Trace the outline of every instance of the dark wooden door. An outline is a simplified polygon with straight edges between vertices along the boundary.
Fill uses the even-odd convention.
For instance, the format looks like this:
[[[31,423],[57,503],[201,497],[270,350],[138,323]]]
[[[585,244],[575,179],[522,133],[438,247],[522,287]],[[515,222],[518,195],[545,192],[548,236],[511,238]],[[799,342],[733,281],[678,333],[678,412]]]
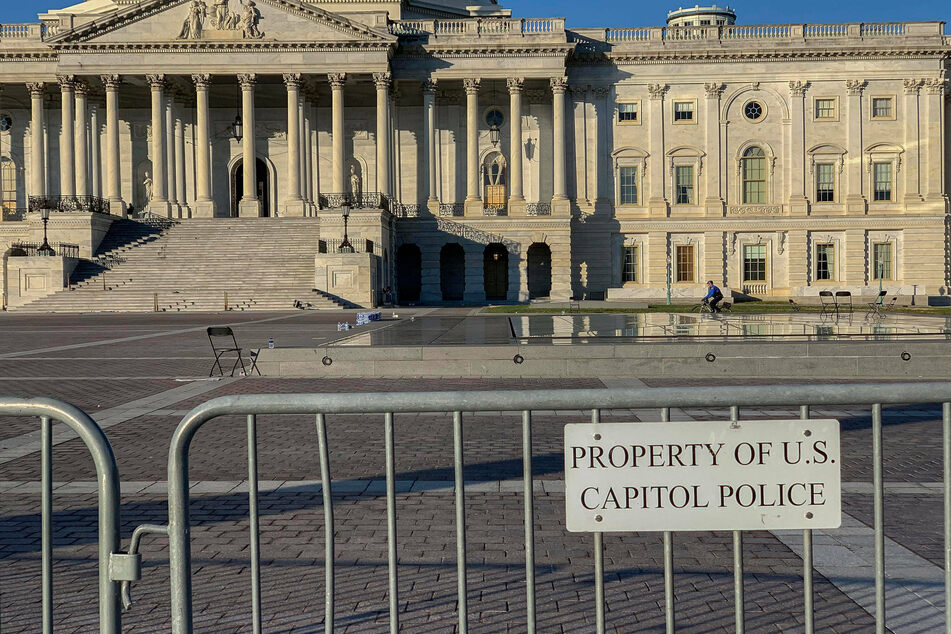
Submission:
[[[508,288],[508,252],[502,244],[491,244],[484,250],[484,287],[487,300],[506,300]]]

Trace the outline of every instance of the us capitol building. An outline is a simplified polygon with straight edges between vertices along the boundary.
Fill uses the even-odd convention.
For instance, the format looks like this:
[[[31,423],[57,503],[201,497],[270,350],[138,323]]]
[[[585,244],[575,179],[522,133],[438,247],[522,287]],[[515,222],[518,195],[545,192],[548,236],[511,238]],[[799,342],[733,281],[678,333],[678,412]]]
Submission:
[[[90,258],[113,217],[170,218],[183,227],[197,219],[267,218],[273,227],[319,227],[319,244],[313,244],[317,287],[362,303],[378,301],[388,287],[400,303],[525,301],[531,298],[627,299],[700,296],[708,278],[738,294],[761,298],[816,296],[824,288],[873,297],[881,287],[894,294],[939,297],[950,292],[946,114],[949,45],[942,22],[740,25],[729,7],[698,7],[672,10],[664,27],[570,29],[561,18],[517,18],[494,1],[446,0],[93,0],[40,15],[37,23],[0,25],[0,247],[41,237],[43,209],[51,210],[49,226],[81,227],[80,258]],[[4,266],[6,294],[13,297],[16,284]],[[337,253],[345,234],[356,253]],[[271,236],[261,219],[260,241]]]

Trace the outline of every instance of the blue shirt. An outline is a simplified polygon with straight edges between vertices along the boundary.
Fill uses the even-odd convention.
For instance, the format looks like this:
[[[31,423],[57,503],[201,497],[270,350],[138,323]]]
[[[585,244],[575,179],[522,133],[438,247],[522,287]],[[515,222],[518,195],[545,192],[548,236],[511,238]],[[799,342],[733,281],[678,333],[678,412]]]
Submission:
[[[709,299],[713,297],[718,294],[722,294],[719,288],[715,285],[711,285],[706,296],[702,299]]]

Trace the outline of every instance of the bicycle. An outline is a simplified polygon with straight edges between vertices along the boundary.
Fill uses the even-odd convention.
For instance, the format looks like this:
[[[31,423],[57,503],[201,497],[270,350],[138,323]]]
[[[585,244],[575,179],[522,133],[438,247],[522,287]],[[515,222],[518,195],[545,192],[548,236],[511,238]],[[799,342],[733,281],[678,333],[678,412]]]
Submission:
[[[708,301],[703,299],[701,302],[697,304],[692,307],[690,312],[695,313],[713,313]]]

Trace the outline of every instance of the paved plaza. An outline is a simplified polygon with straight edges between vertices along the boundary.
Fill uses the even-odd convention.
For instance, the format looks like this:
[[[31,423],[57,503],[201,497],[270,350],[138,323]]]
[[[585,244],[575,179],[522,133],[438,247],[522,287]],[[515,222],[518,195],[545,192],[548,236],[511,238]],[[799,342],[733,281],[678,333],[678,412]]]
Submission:
[[[180,420],[192,407],[217,396],[258,393],[370,392],[730,385],[730,380],[595,376],[567,379],[287,379],[271,377],[206,378],[212,361],[205,327],[229,323],[244,347],[316,347],[362,332],[337,333],[340,314],[298,313],[118,315],[0,315],[0,395],[56,397],[76,404],[98,420],[115,450],[121,480],[123,549],[137,524],[166,524],[167,460],[170,439]],[[317,436],[313,416],[261,416],[258,422],[264,631],[322,632],[324,610],[324,521]],[[895,633],[932,632],[943,626],[942,451],[940,406],[886,406],[884,428],[889,629]],[[404,414],[395,418],[401,624],[405,632],[457,632],[452,421],[447,415]],[[489,411],[464,417],[468,536],[470,632],[525,632],[524,549],[520,415]],[[251,631],[246,436],[244,417],[228,415],[199,430],[190,454],[192,541],[196,630],[206,632]],[[388,632],[386,512],[383,416],[341,415],[327,417],[337,544],[337,631]],[[815,533],[816,632],[867,632],[873,629],[871,413],[867,406],[815,408],[813,416],[838,418],[842,424],[843,528]],[[590,420],[590,411],[547,411],[533,417],[538,625],[540,632],[594,632],[594,572],[591,535],[565,532],[562,444],[564,424]],[[39,423],[34,419],[0,418],[0,632],[37,632],[40,616]],[[96,473],[81,441],[62,429],[54,438],[54,594],[56,631],[91,631],[96,627]],[[606,534],[605,539],[607,625],[612,632],[664,632],[663,553],[660,534]],[[674,535],[678,632],[733,632],[732,535],[698,532]],[[801,533],[745,533],[747,632],[795,632],[803,629]],[[142,580],[133,585],[134,606],[123,618],[125,631],[169,631],[168,539],[145,537]],[[466,317],[473,309],[399,310],[402,323]],[[674,420],[726,419],[730,412],[712,407],[672,411]],[[606,411],[604,421],[659,421],[658,410]],[[741,410],[742,418],[798,418],[794,407]],[[392,321],[368,327],[390,330]],[[742,384],[771,383],[767,377]]]

